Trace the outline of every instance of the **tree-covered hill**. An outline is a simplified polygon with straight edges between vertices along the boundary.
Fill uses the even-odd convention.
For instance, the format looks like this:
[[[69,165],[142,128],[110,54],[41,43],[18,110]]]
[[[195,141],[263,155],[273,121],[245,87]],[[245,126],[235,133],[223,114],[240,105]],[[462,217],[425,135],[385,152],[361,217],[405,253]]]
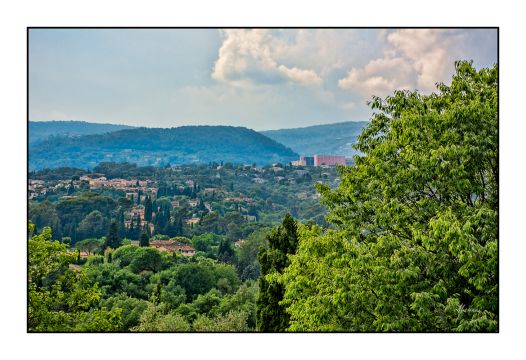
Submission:
[[[242,127],[220,126],[185,126],[176,128],[165,129],[155,128],[141,128],[127,129],[104,134],[88,135],[77,137],[58,137],[30,146],[29,157],[30,170],[34,170],[64,166],[84,168],[92,168],[102,161],[125,162],[132,162],[141,165],[208,163],[212,161],[220,162],[270,164],[276,162],[288,162],[297,158],[298,154],[279,143],[255,131]]]
[[[356,122],[350,121],[348,122],[312,126],[300,128],[273,130],[260,132],[264,135],[289,147],[294,151],[302,155],[327,154],[333,154],[344,155],[351,158],[357,151],[351,146],[356,143],[358,136],[368,123],[364,121]]]
[[[29,121],[29,144],[35,144],[42,141],[47,140],[52,137],[60,136],[73,137],[84,135],[98,134],[132,128],[131,126],[124,125],[92,123],[81,121]]]

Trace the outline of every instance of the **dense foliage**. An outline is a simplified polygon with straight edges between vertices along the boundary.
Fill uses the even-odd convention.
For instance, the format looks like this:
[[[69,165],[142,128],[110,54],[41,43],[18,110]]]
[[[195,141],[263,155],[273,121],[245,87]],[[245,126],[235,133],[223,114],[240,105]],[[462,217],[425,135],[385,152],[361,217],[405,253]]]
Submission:
[[[105,250],[104,255],[91,255],[83,261],[78,261],[78,253],[67,246],[51,239],[51,229],[45,227],[42,233],[33,235],[29,242],[29,332],[95,331],[100,332],[123,331],[149,331],[156,332],[171,331],[254,331],[256,321],[256,283],[252,281],[241,282],[234,266],[198,256],[191,258],[173,253],[161,252],[152,248],[133,245],[123,245],[114,250],[110,248]],[[35,230],[30,224],[30,233]]]
[[[498,158],[497,154],[498,86],[498,68],[475,70],[469,62],[458,62],[451,85],[438,84],[438,93],[425,96],[416,92],[398,91],[386,99],[374,98],[371,104],[376,112],[368,126],[360,136],[356,148],[364,154],[355,158],[355,166],[339,168],[341,183],[336,191],[320,184],[319,188],[330,211],[327,220],[338,227],[334,230],[301,227],[298,251],[280,279],[286,288],[283,304],[290,315],[290,331],[496,331],[498,327]]]
[[[68,266],[76,260],[76,254],[68,251],[67,245],[51,240],[51,228],[45,228],[42,233],[33,235],[28,242],[28,265],[29,275],[28,298],[28,331],[33,332],[76,331],[113,331],[119,328],[121,321],[121,309],[114,309],[110,311],[100,307],[101,292],[97,284],[90,281],[83,270],[72,270]],[[30,233],[34,231],[34,226],[30,223]]]
[[[141,200],[126,198],[126,191],[107,187],[91,188],[88,181],[69,177],[70,171],[62,174],[54,170],[52,180],[43,180],[42,188],[48,191],[29,201],[29,218],[35,225],[38,231],[47,226],[53,228],[53,237],[60,241],[63,237],[70,237],[72,246],[85,239],[98,238],[107,234],[112,220],[118,224],[120,238],[138,240],[146,229],[135,221],[129,226],[125,226],[125,220],[129,220],[127,213],[135,206],[144,206],[144,219],[154,224],[154,231],[148,230],[148,236],[162,234],[170,237],[185,236],[189,238],[209,233],[226,236],[230,242],[245,239],[257,230],[279,224],[288,211],[300,221],[313,221],[321,225],[326,224],[324,217],[326,207],[320,203],[314,187],[315,182],[321,181],[335,187],[338,180],[335,168],[296,168],[282,165],[261,167],[227,164],[223,166],[216,164],[160,168],[156,167],[138,167],[134,164],[122,163],[102,163],[85,175],[93,177],[104,176],[109,179],[130,179],[135,186],[136,180],[147,181],[155,192],[143,196]],[[31,181],[49,175],[48,170],[29,174]],[[191,226],[186,221],[194,216],[200,220]],[[210,248],[199,248],[215,258]],[[200,203],[194,207],[189,205],[189,200],[196,200]],[[174,207],[173,201],[179,205]],[[218,242],[210,245],[218,246]]]
[[[101,162],[109,160],[124,162],[132,162],[142,166],[147,165],[206,163],[213,161],[219,161],[241,163],[271,164],[277,162],[287,163],[299,156],[288,148],[277,142],[255,131],[242,127],[220,126],[184,126],[170,129],[140,128],[128,129],[101,134],[88,135],[77,137],[56,137],[30,146],[29,161],[29,168],[33,170],[63,166],[86,168],[92,168]]]
[[[396,91],[384,100],[374,96],[370,104],[376,113],[358,138],[353,165],[334,168],[300,167],[278,164],[263,167],[210,161],[208,165],[162,166],[140,166],[128,163],[100,162],[92,171],[68,168],[30,172],[29,231],[29,331],[268,331],[495,332],[499,325],[498,272],[498,68],[475,70],[470,62],[457,62],[451,85],[437,84],[438,92],[426,96],[412,91]],[[139,129],[81,138],[84,142],[63,138],[46,142],[69,149],[74,157],[104,140],[112,150],[134,155],[148,163],[147,147],[151,145],[162,159],[173,146],[203,146],[191,127],[174,129]],[[204,144],[219,155],[227,142],[222,136],[235,132],[231,146],[237,154],[248,129],[222,127],[216,141]],[[261,144],[273,147],[275,142],[262,141],[242,150],[257,153]],[[182,158],[168,158],[173,164]],[[176,245],[164,245],[168,239]],[[321,127],[304,132],[325,130]]]

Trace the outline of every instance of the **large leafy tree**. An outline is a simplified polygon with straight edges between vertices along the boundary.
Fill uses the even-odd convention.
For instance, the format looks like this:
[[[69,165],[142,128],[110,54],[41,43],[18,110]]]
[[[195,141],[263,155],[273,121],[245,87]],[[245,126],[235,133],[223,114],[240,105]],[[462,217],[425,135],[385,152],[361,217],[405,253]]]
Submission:
[[[87,215],[79,224],[77,231],[77,236],[83,239],[92,237],[97,238],[102,237],[105,233],[108,227],[107,220],[100,211],[94,210]]]
[[[319,184],[319,190],[330,210],[327,219],[336,229],[323,231],[319,228],[301,229],[299,249],[281,280],[287,285],[283,303],[290,315],[290,331],[497,331],[498,327],[498,155],[498,68],[475,70],[471,62],[455,62],[456,71],[450,86],[438,84],[438,93],[423,95],[416,92],[398,91],[385,99],[374,97],[370,105],[376,111],[370,123],[360,136],[356,147],[363,154],[355,158],[355,166],[339,168],[341,181],[336,191]]]
[[[51,229],[47,226],[40,234],[32,236],[28,243],[28,273],[29,277],[28,294],[28,331],[33,332],[78,331],[113,331],[118,330],[121,320],[121,309],[107,310],[99,307],[101,292],[97,285],[89,282],[83,271],[70,269],[68,265],[75,261],[77,253],[69,251],[67,245],[51,240]]]
[[[257,330],[267,332],[277,332],[286,330],[289,324],[289,316],[280,302],[283,298],[284,292],[284,288],[283,283],[277,280],[274,275],[282,273],[289,264],[288,254],[294,254],[298,245],[297,223],[290,214],[287,213],[281,225],[273,229],[267,237],[268,243],[268,248],[260,247],[258,258],[261,268],[261,274],[259,278],[259,292],[257,300]]]

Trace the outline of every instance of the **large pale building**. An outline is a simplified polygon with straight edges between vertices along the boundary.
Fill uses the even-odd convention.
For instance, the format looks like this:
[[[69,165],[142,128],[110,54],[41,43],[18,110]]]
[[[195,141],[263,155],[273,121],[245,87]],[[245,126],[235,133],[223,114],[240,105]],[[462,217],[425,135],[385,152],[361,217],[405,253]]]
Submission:
[[[336,164],[346,165],[346,160],[345,156],[337,155],[314,155],[314,166],[329,165],[338,165]]]
[[[299,160],[305,163],[305,166],[314,166],[314,157],[310,156],[301,156]]]

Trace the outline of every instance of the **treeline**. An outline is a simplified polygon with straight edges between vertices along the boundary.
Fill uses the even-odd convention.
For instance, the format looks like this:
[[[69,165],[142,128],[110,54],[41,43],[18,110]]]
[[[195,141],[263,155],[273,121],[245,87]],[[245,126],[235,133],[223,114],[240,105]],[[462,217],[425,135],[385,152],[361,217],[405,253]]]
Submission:
[[[151,166],[138,166],[134,163],[122,162],[108,162],[102,161],[90,171],[89,169],[83,169],[71,167],[59,167],[50,169],[48,168],[36,171],[32,171],[28,173],[29,179],[50,181],[57,180],[67,180],[79,178],[81,176],[91,174],[95,175],[102,174],[108,179],[121,178],[135,178],[142,179],[146,177],[154,176],[158,168]]]
[[[157,168],[152,166],[138,166],[134,163],[120,162],[102,162],[93,168],[93,173],[99,173],[103,174],[107,179],[122,178],[134,178],[143,179],[149,177],[154,176]]]
[[[220,126],[185,126],[171,129],[140,128],[127,129],[101,134],[88,135],[77,137],[57,137],[44,141],[36,143],[32,146],[29,156],[29,164],[31,169],[38,169],[65,166],[85,168],[92,167],[96,164],[109,158],[119,162],[136,162],[142,165],[154,165],[198,163],[205,164],[211,161],[222,161],[236,163],[256,163],[270,164],[281,161],[287,163],[297,158],[297,154],[283,145],[255,131],[242,127]]]
[[[89,173],[87,170],[77,168],[67,167],[60,167],[52,169],[45,169],[38,171],[33,171],[28,174],[29,179],[50,181],[57,180],[68,180],[82,176]]]

